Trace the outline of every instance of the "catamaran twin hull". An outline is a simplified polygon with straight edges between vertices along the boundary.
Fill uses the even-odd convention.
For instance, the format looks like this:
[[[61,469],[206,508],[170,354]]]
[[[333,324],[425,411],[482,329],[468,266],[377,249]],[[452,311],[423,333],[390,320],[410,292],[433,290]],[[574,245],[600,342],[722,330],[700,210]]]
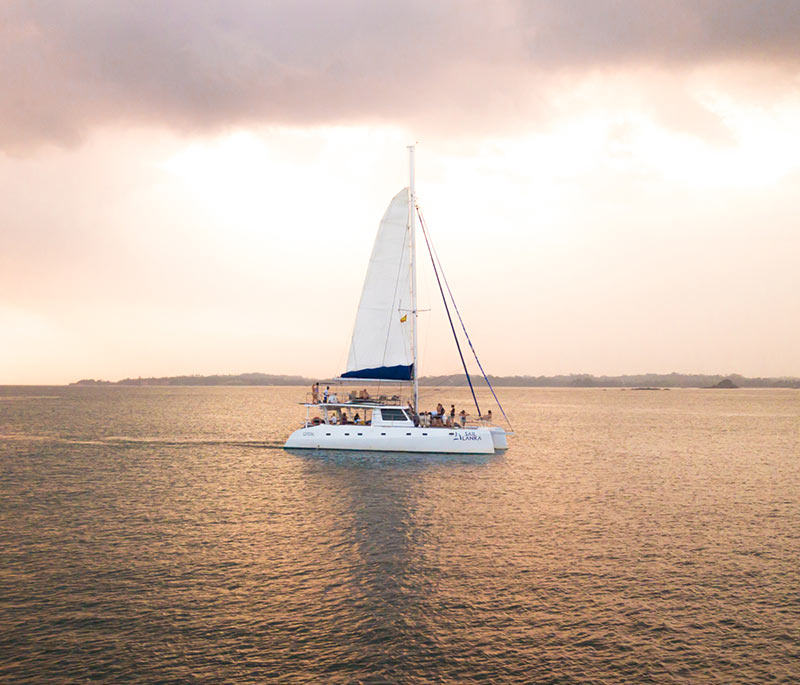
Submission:
[[[416,272],[417,261],[415,231],[416,199],[414,187],[414,149],[409,147],[410,183],[392,199],[379,225],[358,307],[346,368],[340,379],[385,383],[398,381],[411,383],[413,400],[406,406],[399,406],[399,394],[389,398],[380,395],[371,401],[365,389],[344,403],[332,398],[326,388],[320,404],[318,385],[313,389],[313,403],[302,403],[308,409],[304,427],[291,433],[284,446],[288,448],[457,454],[492,454],[507,447],[507,434],[503,429],[485,424],[469,427],[442,427],[443,408],[439,407],[430,417],[435,426],[424,426],[425,413],[417,417],[410,407],[419,408]],[[433,252],[428,249],[446,309],[447,304]],[[468,382],[469,376],[451,318],[451,327]],[[473,392],[476,410],[481,414]],[[320,415],[311,417],[312,411]]]
[[[381,426],[337,425],[322,424],[298,429],[291,434],[285,444],[286,448],[374,451],[389,452],[408,452],[458,454],[491,454],[507,448],[506,433],[502,428],[440,428]]]

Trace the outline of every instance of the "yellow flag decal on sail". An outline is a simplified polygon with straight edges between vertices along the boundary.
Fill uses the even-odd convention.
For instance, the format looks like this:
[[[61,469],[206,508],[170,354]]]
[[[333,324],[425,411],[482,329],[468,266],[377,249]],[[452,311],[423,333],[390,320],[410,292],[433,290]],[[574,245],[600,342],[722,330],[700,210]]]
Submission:
[[[407,315],[403,315],[400,319],[401,324],[402,323],[405,323],[407,319]]]

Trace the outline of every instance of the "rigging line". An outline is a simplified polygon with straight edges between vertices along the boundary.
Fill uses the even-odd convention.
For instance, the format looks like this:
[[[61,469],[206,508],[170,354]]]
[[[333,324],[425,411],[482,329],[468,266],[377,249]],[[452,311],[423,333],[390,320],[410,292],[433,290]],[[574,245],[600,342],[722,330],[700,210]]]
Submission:
[[[483,376],[497,404],[510,428],[513,428],[510,421],[503,408],[485,371],[484,370],[469,336],[464,323],[457,306],[455,300],[435,249],[431,242],[429,245],[429,251],[432,251],[432,260],[434,255],[442,274],[442,277],[464,333],[474,357]],[[427,231],[421,211],[417,205],[416,209],[427,243]]]
[[[482,415],[467,367],[456,332],[447,302],[446,296],[440,280],[433,253],[424,222],[423,222],[418,208],[416,208],[418,216],[420,217],[420,224],[429,254],[431,258],[433,268],[437,281],[451,328],[457,348],[477,411],[479,417]]]

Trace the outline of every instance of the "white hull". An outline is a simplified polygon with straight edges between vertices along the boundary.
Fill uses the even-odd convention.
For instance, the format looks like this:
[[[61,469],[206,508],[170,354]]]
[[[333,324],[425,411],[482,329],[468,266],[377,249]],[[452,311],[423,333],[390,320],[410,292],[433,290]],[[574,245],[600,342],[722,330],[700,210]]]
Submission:
[[[508,448],[507,437],[508,433],[502,428],[493,426],[488,429],[490,432],[493,440],[494,446],[496,450],[504,450]]]
[[[506,449],[505,431],[497,428],[430,428],[407,426],[322,425],[300,428],[291,434],[285,444],[285,448],[402,452],[469,454],[494,454],[497,449]]]

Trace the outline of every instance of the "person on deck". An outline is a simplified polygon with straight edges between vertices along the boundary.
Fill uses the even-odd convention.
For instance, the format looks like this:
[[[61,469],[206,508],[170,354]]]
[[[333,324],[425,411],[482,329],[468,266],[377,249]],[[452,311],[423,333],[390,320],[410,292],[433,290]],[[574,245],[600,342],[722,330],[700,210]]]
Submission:
[[[315,405],[319,403],[319,383],[317,382],[312,385],[312,401]]]
[[[359,399],[366,400],[370,399],[369,398],[369,394],[366,388],[360,391],[359,395]]]
[[[326,388],[323,394],[323,403],[327,403],[330,392],[330,387],[326,385]]]
[[[487,422],[491,423],[492,419],[492,411],[490,410],[488,410],[486,416],[486,418]]]
[[[462,409],[459,415],[460,422],[462,427],[465,427],[466,421],[466,414],[465,410]]]
[[[452,403],[451,405],[450,414],[449,413],[450,421],[450,426],[455,425],[455,420],[456,412],[455,407]]]
[[[353,423],[357,425],[361,423],[361,418],[359,413],[357,412],[356,412],[353,418]]]

